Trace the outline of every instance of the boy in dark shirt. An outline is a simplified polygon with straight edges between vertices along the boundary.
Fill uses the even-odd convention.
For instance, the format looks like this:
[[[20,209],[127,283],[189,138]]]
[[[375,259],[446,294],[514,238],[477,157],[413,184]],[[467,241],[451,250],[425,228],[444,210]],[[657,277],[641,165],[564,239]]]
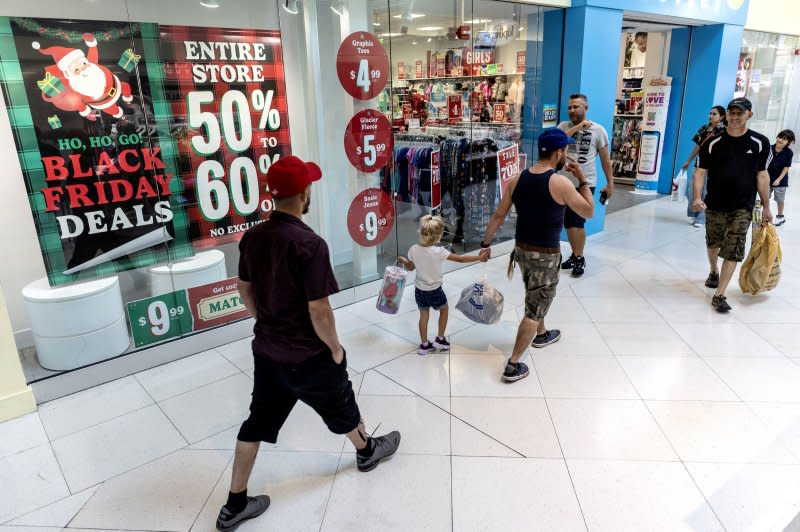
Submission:
[[[789,147],[795,140],[795,136],[792,130],[786,129],[777,134],[776,143],[771,146],[770,161],[768,168],[770,176],[771,193],[778,206],[778,212],[774,226],[779,226],[785,223],[784,210],[786,193],[788,186],[788,173],[792,164],[793,152]]]

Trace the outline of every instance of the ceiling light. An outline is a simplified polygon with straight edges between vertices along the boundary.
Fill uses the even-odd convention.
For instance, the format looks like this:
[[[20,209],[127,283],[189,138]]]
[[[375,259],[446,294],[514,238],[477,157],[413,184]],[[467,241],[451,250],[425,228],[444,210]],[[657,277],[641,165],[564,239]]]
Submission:
[[[445,29],[444,27],[440,26],[426,26],[417,28],[420,31],[436,31]]]
[[[412,45],[417,45],[417,41],[412,41]]]
[[[291,14],[295,15],[299,13],[298,0],[283,0],[282,6],[284,10]]]
[[[218,0],[201,0],[200,5],[207,8],[216,8],[220,7],[220,4]]]
[[[427,41],[429,44],[432,40],[432,39],[430,36],[428,39],[427,37]]]
[[[382,26],[381,25],[381,23],[379,22],[373,22],[373,26],[376,27]]]
[[[331,10],[340,17],[343,16],[345,7],[344,2],[344,0],[334,0],[331,4]]]
[[[399,15],[395,15],[393,18],[399,19],[403,18],[407,20],[413,20],[419,18],[421,18],[425,16],[425,14],[413,13],[404,13]]]
[[[401,33],[383,33],[379,35],[381,36],[379,37],[398,37],[404,35]]]
[[[488,23],[492,21],[491,19],[476,19],[472,20],[468,20],[464,22],[467,24],[477,24]]]

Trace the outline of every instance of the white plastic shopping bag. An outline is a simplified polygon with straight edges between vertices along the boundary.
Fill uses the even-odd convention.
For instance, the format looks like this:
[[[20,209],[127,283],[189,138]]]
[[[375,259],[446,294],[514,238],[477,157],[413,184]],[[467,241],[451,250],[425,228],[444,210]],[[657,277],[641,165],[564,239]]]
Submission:
[[[677,184],[677,189],[673,188],[672,201],[678,201],[679,198],[686,196],[687,189],[688,175],[686,170],[681,169],[677,176],[676,175],[675,181]]]
[[[493,324],[499,321],[503,313],[504,299],[503,295],[489,283],[485,277],[478,280],[463,290],[456,306],[468,319],[480,324]]]

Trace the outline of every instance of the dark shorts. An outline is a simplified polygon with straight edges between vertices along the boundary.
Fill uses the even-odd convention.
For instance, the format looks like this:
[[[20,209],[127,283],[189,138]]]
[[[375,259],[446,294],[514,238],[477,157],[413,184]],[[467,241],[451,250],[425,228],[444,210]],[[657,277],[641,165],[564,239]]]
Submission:
[[[418,307],[421,310],[432,308],[438,310],[447,305],[447,298],[445,293],[441,287],[431,291],[424,291],[415,287],[415,300]]]
[[[720,249],[719,256],[726,260],[740,262],[744,260],[747,234],[752,222],[752,210],[740,209],[732,212],[706,211],[706,244],[709,249]]]
[[[529,251],[516,247],[514,251],[514,260],[519,264],[526,290],[525,303],[525,317],[537,321],[544,319],[555,297],[559,276],[561,257],[561,253],[545,253],[533,251]]]
[[[335,364],[330,354],[326,353],[295,365],[277,363],[260,356],[255,356],[254,383],[249,418],[242,424],[237,439],[246,442],[263,441],[276,444],[278,433],[298,400],[308,405],[319,414],[331,432],[338,434],[345,434],[357,428],[361,418],[355,395],[346,368],[346,357],[340,365]]]
[[[564,220],[564,227],[568,229],[575,228],[581,229],[585,227],[586,219],[585,219],[576,213],[567,205],[565,209]],[[595,191],[595,187],[590,187],[593,195]]]

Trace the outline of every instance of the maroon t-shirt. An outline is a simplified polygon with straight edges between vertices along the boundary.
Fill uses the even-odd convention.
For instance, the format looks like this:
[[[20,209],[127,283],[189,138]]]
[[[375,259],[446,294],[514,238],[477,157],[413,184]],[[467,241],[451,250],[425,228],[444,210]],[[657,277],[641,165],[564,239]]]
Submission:
[[[295,364],[330,351],[314,331],[307,302],[327,297],[339,290],[330,262],[328,247],[324,240],[298,218],[280,211],[273,211],[269,220],[248,230],[240,241],[239,279],[252,283],[257,312],[256,324],[254,328],[255,337],[252,344],[254,354],[281,363]]]

